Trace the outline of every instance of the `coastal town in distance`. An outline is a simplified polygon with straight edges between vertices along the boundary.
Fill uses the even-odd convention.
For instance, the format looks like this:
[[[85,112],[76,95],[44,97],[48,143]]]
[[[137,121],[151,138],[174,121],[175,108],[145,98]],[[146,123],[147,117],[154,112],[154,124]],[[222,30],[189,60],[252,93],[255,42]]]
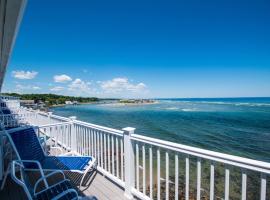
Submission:
[[[68,96],[52,94],[26,94],[8,93],[3,94],[16,97],[19,97],[21,105],[30,108],[43,111],[48,112],[51,107],[56,107],[68,105],[94,104],[111,104],[120,106],[123,105],[131,105],[129,106],[136,105],[142,105],[153,104],[158,103],[158,100],[150,99],[114,99],[106,98],[86,97],[82,97]]]

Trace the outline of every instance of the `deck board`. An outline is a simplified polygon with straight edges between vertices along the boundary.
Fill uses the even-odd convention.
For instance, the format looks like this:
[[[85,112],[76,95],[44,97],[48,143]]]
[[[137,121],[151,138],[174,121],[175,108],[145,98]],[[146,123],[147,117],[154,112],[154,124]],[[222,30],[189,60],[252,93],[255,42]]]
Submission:
[[[109,180],[101,174],[97,172],[93,174],[92,174],[90,179],[87,181],[86,186],[83,187],[79,190],[74,184],[74,188],[79,192],[81,196],[87,196],[91,195],[96,197],[99,200],[125,200],[123,188],[120,187],[114,183]],[[0,191],[0,199],[3,200],[25,200],[27,199],[25,194],[22,188],[15,183],[9,176],[3,191]],[[34,176],[36,180],[36,175],[34,175]]]
[[[94,195],[98,198],[97,194],[98,195],[100,195],[100,199],[102,199],[102,197],[106,199],[115,199],[124,200],[125,198],[123,189],[119,187],[116,187],[114,183],[109,180],[105,177],[100,174],[97,174],[93,181],[93,184],[90,184],[89,188],[86,191],[88,195]]]

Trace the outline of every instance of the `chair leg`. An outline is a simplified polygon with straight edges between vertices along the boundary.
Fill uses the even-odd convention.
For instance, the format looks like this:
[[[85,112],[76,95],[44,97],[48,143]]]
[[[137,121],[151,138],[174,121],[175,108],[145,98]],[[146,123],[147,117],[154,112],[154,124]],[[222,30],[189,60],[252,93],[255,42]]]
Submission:
[[[83,174],[83,178],[82,176],[80,183],[79,188],[80,189],[83,183],[83,181],[86,176],[88,172],[87,171]]]
[[[5,173],[4,172],[4,177],[3,181],[1,185],[1,188],[0,189],[3,190],[3,188],[4,188],[7,177],[10,172],[11,168],[10,170],[11,167],[10,164],[9,164],[7,169]]]
[[[97,163],[95,162],[86,169],[80,182],[79,188],[81,188],[81,187],[83,183],[83,181],[87,174],[91,169],[95,170],[96,168]]]

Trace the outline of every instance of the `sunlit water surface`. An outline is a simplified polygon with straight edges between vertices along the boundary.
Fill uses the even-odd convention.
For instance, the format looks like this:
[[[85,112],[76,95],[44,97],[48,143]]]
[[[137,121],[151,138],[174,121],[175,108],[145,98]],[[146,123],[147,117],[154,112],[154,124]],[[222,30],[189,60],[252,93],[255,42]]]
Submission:
[[[80,120],[119,129],[126,127],[136,127],[136,133],[175,142],[217,151],[266,161],[270,161],[270,98],[239,98],[235,99],[173,99],[159,100],[159,103],[150,105],[126,106],[120,106],[116,104],[93,104],[73,106],[72,105],[54,108],[52,110],[55,114],[68,117],[75,116]]]

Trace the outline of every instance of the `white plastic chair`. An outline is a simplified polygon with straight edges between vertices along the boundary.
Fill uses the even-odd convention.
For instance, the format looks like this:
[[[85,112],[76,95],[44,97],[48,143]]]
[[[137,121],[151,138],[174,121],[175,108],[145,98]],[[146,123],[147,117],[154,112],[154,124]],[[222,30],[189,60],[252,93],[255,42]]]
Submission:
[[[56,200],[62,198],[73,200],[81,199],[76,190],[72,188],[72,186],[69,181],[65,176],[63,172],[59,170],[55,171],[52,172],[46,175],[44,175],[44,173],[39,162],[37,161],[19,160],[15,160],[17,161],[12,161],[11,170],[11,176],[13,180],[23,188],[29,200],[33,200],[46,199]],[[24,164],[27,164],[25,163],[29,163],[37,165],[39,173],[40,173],[41,177],[36,182],[34,186],[31,185],[30,181],[25,169]],[[50,185],[48,181],[49,178],[51,178],[57,174],[59,174],[63,177],[60,181],[59,181]],[[15,172],[19,172],[18,176],[18,173]]]

